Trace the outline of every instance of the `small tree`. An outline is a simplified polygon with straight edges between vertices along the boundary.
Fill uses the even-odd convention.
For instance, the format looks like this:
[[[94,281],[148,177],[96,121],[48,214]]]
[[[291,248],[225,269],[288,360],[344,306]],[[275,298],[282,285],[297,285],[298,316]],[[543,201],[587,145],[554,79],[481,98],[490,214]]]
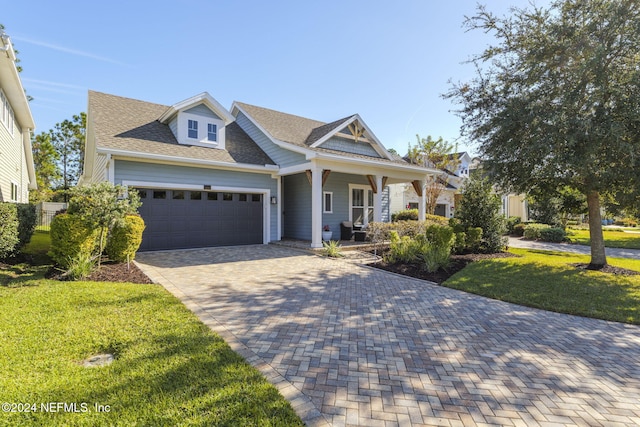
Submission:
[[[128,188],[106,182],[102,182],[94,185],[74,188],[71,192],[71,198],[69,202],[68,214],[78,215],[89,227],[100,229],[98,262],[100,266],[100,257],[104,249],[109,232],[116,224],[124,226],[124,219],[127,214],[137,214],[137,209],[141,204],[138,193],[134,190],[127,191]]]
[[[430,136],[423,138],[416,134],[417,141],[415,146],[409,146],[408,157],[412,163],[439,170],[439,174],[432,176],[426,185],[425,192],[426,213],[430,215],[434,215],[438,199],[448,184],[451,175],[461,162],[455,152],[456,146],[445,141],[440,136],[436,141]]]
[[[455,218],[459,219],[463,229],[482,228],[482,241],[481,246],[482,250],[492,253],[501,251],[505,245],[503,235],[506,229],[504,216],[500,212],[501,204],[500,197],[494,193],[492,186],[487,178],[472,176],[465,184],[462,190],[462,197],[456,207]]]

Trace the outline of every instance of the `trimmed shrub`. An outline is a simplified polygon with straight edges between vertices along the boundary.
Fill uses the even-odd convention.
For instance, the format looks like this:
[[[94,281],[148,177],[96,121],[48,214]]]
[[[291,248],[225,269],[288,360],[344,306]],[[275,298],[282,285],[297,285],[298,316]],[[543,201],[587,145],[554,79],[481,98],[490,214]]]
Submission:
[[[449,219],[443,216],[437,215],[426,214],[425,218],[427,222],[432,222],[439,225],[444,226],[448,226],[449,224]]]
[[[452,251],[457,254],[460,254],[465,252],[467,247],[466,238],[466,233],[464,232],[457,232],[454,234],[454,238],[455,237],[453,246]]]
[[[527,225],[528,224],[523,223],[519,223],[514,226],[511,234],[518,237],[522,237],[524,235],[524,231]]]
[[[537,240],[541,237],[540,233],[542,229],[546,228],[550,228],[548,225],[544,224],[535,223],[531,223],[526,226],[524,230],[524,234],[523,235],[525,239],[533,240]]]
[[[99,229],[93,229],[89,228],[80,216],[65,213],[57,215],[52,219],[50,232],[51,242],[51,249],[49,254],[54,261],[64,268],[68,268],[74,260],[93,253],[98,243],[99,235]]]
[[[408,210],[403,210],[392,214],[392,220],[393,222],[398,221],[413,220],[417,221],[418,219],[418,209],[406,209]]]
[[[390,231],[390,244],[389,251],[386,256],[387,261],[391,263],[400,262],[407,263],[411,263],[417,260],[420,247],[419,249],[420,243],[406,235],[401,237],[400,236],[397,231]]]
[[[515,216],[511,216],[507,218],[506,223],[507,233],[511,235],[512,234],[514,234],[514,230],[515,226],[516,226],[522,222],[520,217]]]
[[[35,230],[37,218],[35,205],[31,204],[16,204],[17,211],[18,225],[18,234],[19,242],[17,248],[19,249],[25,246],[30,240]]]
[[[19,242],[19,224],[16,205],[11,203],[0,203],[0,258],[4,258],[12,254]]]
[[[466,247],[471,251],[475,252],[479,251],[482,244],[483,229],[479,227],[470,227],[466,232]]]
[[[449,265],[451,252],[454,242],[454,235],[453,228],[446,225],[441,225],[433,224],[426,229],[425,234],[425,243],[421,245],[421,250],[419,256],[423,262],[425,269],[429,272],[434,272],[441,268],[445,268]]]
[[[135,215],[127,215],[124,219],[124,224],[120,225],[116,224],[113,228],[109,237],[105,248],[105,252],[109,258],[114,261],[121,262],[130,261],[134,259],[136,252],[140,246],[142,239],[142,234],[145,228],[144,220],[139,216]]]
[[[564,229],[556,227],[548,227],[540,230],[540,240],[550,242],[559,243],[563,242],[567,240],[567,234]]]

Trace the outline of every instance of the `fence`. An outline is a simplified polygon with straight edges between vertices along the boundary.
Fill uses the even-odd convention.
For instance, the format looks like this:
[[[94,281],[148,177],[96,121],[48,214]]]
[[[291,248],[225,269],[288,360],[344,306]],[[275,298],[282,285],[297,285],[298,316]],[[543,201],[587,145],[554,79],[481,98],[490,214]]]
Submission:
[[[66,203],[46,202],[41,202],[36,205],[37,223],[37,228],[40,230],[50,230],[50,225],[53,218],[58,211],[68,208]]]

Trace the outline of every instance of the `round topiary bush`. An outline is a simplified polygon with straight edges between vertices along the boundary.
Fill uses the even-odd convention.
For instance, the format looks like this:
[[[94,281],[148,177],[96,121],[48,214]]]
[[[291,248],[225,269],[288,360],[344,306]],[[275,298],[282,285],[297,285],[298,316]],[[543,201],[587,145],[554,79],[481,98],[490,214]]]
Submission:
[[[97,246],[99,237],[99,230],[88,227],[86,223],[80,216],[64,213],[55,216],[51,223],[50,233],[51,241],[51,248],[49,254],[54,261],[64,268],[68,268],[71,261],[76,259],[81,255],[91,254]]]
[[[133,260],[136,252],[140,246],[142,239],[142,234],[145,228],[144,220],[139,215],[127,215],[124,220],[124,224],[114,226],[109,237],[105,248],[105,252],[109,258],[114,261],[123,262]]]

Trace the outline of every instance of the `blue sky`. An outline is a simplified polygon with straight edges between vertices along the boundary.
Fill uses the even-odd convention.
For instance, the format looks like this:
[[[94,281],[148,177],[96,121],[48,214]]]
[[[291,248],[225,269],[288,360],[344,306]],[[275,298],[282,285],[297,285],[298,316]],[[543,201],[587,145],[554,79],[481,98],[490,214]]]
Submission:
[[[235,100],[327,122],[358,112],[385,146],[405,154],[408,142],[415,143],[415,135],[441,137],[451,142],[459,141],[461,149],[474,152],[473,146],[459,139],[460,120],[450,111],[455,107],[439,96],[449,88],[448,80],[467,81],[474,75],[472,65],[462,63],[485,47],[492,39],[481,32],[465,32],[462,25],[465,15],[474,14],[476,2],[464,0],[333,1],[227,1],[217,0],[76,2],[66,0],[52,1],[6,1],[0,20],[20,52],[23,86],[34,99],[31,107],[39,133],[86,109],[87,91],[92,90],[169,105],[206,91],[228,109]],[[487,0],[488,8],[502,15],[511,6],[526,6],[529,0]]]

